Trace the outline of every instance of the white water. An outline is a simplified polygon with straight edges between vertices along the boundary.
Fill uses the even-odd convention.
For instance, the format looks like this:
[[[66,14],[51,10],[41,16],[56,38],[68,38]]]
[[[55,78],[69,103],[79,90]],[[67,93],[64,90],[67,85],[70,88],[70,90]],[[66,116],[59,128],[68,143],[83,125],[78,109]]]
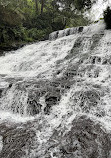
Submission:
[[[66,57],[73,46],[74,45],[74,41],[78,39],[77,38],[83,35],[91,36],[96,33],[98,33],[103,30],[105,26],[104,26],[101,21],[100,24],[85,27],[84,28],[82,33],[78,33],[78,31],[75,32],[75,34],[67,37],[64,35],[66,34],[62,35],[61,34],[62,31],[59,32],[60,36],[58,38],[65,36],[64,38],[56,40],[57,41],[47,41],[41,42],[26,46],[23,48],[19,49],[19,50],[6,55],[7,56],[0,57],[0,74],[3,74],[9,77],[32,77],[36,76],[42,78],[46,78],[51,79],[53,76],[53,74],[56,70],[57,61],[59,60],[63,60]],[[59,68],[63,69],[63,68],[67,67],[67,65],[64,60],[64,65],[62,62],[59,66]],[[53,34],[51,34],[52,38],[53,40]],[[1,85],[3,83],[2,81]]]
[[[55,70],[56,61],[58,60],[62,60],[67,55],[68,51],[72,48],[73,44],[72,38],[74,40],[77,38],[75,37],[70,38],[72,39],[68,38],[67,40],[70,41],[66,43],[66,39],[65,37],[63,40],[61,40],[50,42],[51,41],[42,42],[27,46],[19,50],[18,51],[0,58],[0,74],[4,74],[14,77],[12,76],[23,77],[32,77],[40,75],[41,79],[43,77],[48,78],[52,78],[53,71]],[[64,45],[66,46],[64,49]]]
[[[105,26],[102,21],[96,24],[90,26],[84,27],[82,32],[78,32],[78,28],[74,29],[77,30],[71,34],[73,35],[65,36],[68,30],[60,31],[58,33],[58,37],[55,41],[55,33],[51,34],[50,37],[51,41],[47,40],[48,41],[41,42],[26,46],[14,52],[11,52],[0,58],[0,72],[1,76],[0,81],[0,88],[4,90],[0,99],[0,121],[15,122],[13,123],[32,121],[37,120],[42,127],[40,131],[38,129],[36,132],[36,137],[34,145],[33,143],[34,151],[33,148],[30,152],[30,155],[25,156],[25,158],[33,158],[37,156],[43,158],[44,158],[44,155],[46,144],[55,129],[60,125],[62,129],[66,128],[66,132],[70,130],[72,126],[72,122],[76,116],[84,115],[84,114],[96,121],[101,123],[108,132],[111,130],[111,72],[111,56],[110,52],[111,48],[111,31],[105,30]],[[44,107],[46,107],[45,96],[41,96],[37,101],[42,105],[42,109],[40,113],[31,117],[27,112],[28,105],[27,101],[30,95],[34,96],[37,92],[44,88],[49,89],[49,93],[50,92],[54,91],[55,96],[56,94],[55,87],[46,87],[47,81],[49,82],[53,81],[58,82],[55,80],[58,80],[62,83],[56,88],[60,88],[61,92],[61,98],[59,102],[51,108],[49,115],[44,115]],[[67,89],[67,84],[68,82],[71,88]],[[36,129],[37,123],[32,127]],[[43,84],[39,84],[38,81],[44,82]],[[13,85],[9,88],[10,83]],[[64,92],[61,91],[65,88]],[[37,141],[39,144],[37,147]],[[56,73],[59,71],[61,73]],[[48,90],[45,92],[48,93]],[[68,79],[66,78],[68,75]]]
[[[97,0],[96,3],[93,4],[92,8],[88,11],[86,11],[85,16],[89,17],[90,20],[95,21],[101,19],[99,18],[103,18],[103,14],[104,10],[108,7],[106,6],[111,6],[111,1],[109,0]]]
[[[82,32],[78,34],[78,30],[74,35],[67,36],[60,38],[60,35],[57,40],[40,42],[32,45],[26,46],[14,52],[10,52],[10,54],[6,54],[6,56],[0,57],[0,74],[4,75],[4,77],[1,77],[1,88],[6,87],[8,87],[9,83],[9,78],[13,78],[14,77],[16,79],[22,77],[22,80],[27,81],[32,79],[37,80],[43,79],[53,80],[56,78],[61,78],[69,66],[70,63],[72,65],[77,63],[82,57],[86,52],[88,57],[79,68],[78,70],[81,76],[82,75],[82,68],[86,69],[83,73],[84,75],[81,77],[83,78],[85,83],[99,83],[109,77],[110,72],[109,67],[100,65],[100,69],[99,67],[99,64],[96,64],[96,67],[91,70],[92,75],[92,79],[88,77],[89,73],[87,69],[88,66],[88,61],[90,65],[90,57],[96,56],[100,57],[99,56],[103,59],[110,56],[110,45],[108,46],[107,42],[111,41],[110,40],[110,32],[105,30],[105,34],[103,39],[102,37],[97,46],[93,51],[93,53],[88,49],[90,49],[90,45],[93,41],[92,40],[92,36],[95,34],[99,34],[103,31],[105,26],[101,21],[99,24],[92,25],[90,26],[84,27]],[[30,93],[23,89],[18,89],[16,85],[17,84],[13,85],[11,89],[7,89],[7,91],[3,96],[1,99],[1,110],[5,110],[8,112],[12,111],[14,113],[23,113],[24,116],[27,117],[27,113],[26,111],[28,104],[27,106],[28,93]],[[82,47],[82,52],[76,55],[75,58],[70,59],[66,60],[65,59],[69,54],[70,56],[70,52],[73,47],[74,43],[79,39],[77,38],[84,38],[85,36],[85,40],[83,40],[80,46],[78,44],[78,50],[79,52],[79,47]],[[99,69],[100,73],[100,74],[97,78],[93,77],[95,69]],[[57,71],[61,72],[57,75],[55,75]],[[77,81],[79,76],[75,76],[75,78]],[[109,79],[105,84],[109,84]],[[51,34],[52,38],[53,40],[53,34]],[[61,31],[58,33],[61,34]],[[70,102],[68,98],[68,102]]]

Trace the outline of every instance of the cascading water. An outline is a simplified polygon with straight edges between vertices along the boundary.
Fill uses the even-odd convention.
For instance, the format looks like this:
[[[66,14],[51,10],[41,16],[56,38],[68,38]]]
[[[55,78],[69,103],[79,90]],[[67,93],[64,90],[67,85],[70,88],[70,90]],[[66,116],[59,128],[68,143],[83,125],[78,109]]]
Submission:
[[[111,143],[111,74],[111,56],[110,52],[111,48],[111,30],[105,30],[105,26],[101,20],[100,22],[91,26],[67,29],[50,34],[49,40],[26,46],[14,52],[10,52],[4,56],[0,57],[0,158],[69,158],[111,158],[111,153],[110,149]]]
[[[94,1],[96,0],[92,0],[90,1],[94,2],[90,10],[86,11],[84,14],[87,18],[88,16],[90,20],[95,21],[101,19],[99,18],[103,18],[103,11],[108,7],[106,6],[110,6],[111,8],[111,1],[109,0],[100,0]]]

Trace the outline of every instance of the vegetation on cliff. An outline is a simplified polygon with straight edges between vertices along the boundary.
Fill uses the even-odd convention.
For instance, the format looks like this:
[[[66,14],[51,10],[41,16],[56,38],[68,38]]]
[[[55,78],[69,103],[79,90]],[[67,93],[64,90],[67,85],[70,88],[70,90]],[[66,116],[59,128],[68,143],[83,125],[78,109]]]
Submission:
[[[13,47],[14,48],[15,48],[22,44],[23,45],[24,43],[47,39],[48,34],[54,31],[63,29],[69,27],[84,25],[88,25],[88,20],[84,18],[82,13],[83,13],[86,8],[90,8],[91,6],[91,0],[61,0],[0,0],[0,49],[8,50]]]

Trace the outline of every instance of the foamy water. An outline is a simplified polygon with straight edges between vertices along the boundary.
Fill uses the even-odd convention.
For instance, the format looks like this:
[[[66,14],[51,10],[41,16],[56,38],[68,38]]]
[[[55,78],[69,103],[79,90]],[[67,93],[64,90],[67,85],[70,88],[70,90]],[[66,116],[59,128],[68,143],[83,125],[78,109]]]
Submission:
[[[46,153],[49,152],[50,157],[55,158],[59,158],[53,154],[58,152],[58,147],[48,150],[50,146],[50,139],[53,135],[55,131],[59,133],[58,136],[54,135],[54,144],[58,143],[60,146],[59,138],[59,134],[63,133],[63,135],[67,134],[73,126],[72,124],[73,120],[85,115],[96,123],[98,123],[109,134],[111,130],[111,77],[111,57],[110,53],[111,47],[111,31],[105,30],[105,25],[101,20],[99,23],[84,27],[80,33],[79,28],[73,29],[72,35],[66,36],[69,30],[59,31],[55,39],[56,32],[50,34],[50,40],[45,41],[26,46],[14,52],[9,53],[4,56],[0,57],[0,88],[2,92],[0,100],[0,122],[7,124],[7,129],[10,124],[13,125],[20,124],[25,126],[19,128],[26,128],[26,132],[34,130],[36,136],[35,136],[31,147],[29,152],[27,148],[23,149],[26,153],[23,158],[33,158],[37,157],[44,158]],[[1,136],[0,143],[0,150],[2,150],[3,146]],[[75,157],[78,155],[75,152]],[[53,105],[52,99],[55,103]],[[17,139],[19,134],[19,130],[18,132]],[[73,143],[77,144],[77,141]]]
[[[87,10],[85,14],[88,18],[89,16],[89,20],[90,19],[93,21],[100,20],[98,19],[103,18],[103,14],[104,10],[108,7],[106,6],[111,6],[111,1],[109,0],[97,0],[96,3],[93,4],[91,9],[88,11]]]

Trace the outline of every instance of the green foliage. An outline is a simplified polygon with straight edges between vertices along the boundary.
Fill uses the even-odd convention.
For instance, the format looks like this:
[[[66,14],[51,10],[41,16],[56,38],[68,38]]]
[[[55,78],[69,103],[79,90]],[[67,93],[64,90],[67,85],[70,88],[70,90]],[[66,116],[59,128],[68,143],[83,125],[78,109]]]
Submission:
[[[80,13],[80,9],[86,8],[84,7],[90,8],[91,4],[91,0],[39,0],[0,0],[0,43],[4,45],[4,43],[17,42],[29,42],[47,39],[48,34],[54,31],[59,30],[70,27],[75,27],[88,24],[88,20],[84,18],[82,14],[76,14],[78,9],[79,13]],[[56,2],[61,2],[62,8],[62,10],[59,9],[61,4]],[[72,5],[74,9],[72,9]]]
[[[34,40],[43,40],[46,34],[46,30],[45,29],[43,30],[38,30],[35,28],[33,28],[27,31],[27,37],[31,39],[32,38]]]
[[[2,6],[0,6],[0,17],[1,23],[0,24],[4,24],[6,26],[11,26],[9,27],[21,25],[22,24],[22,20],[19,14],[13,10],[9,9],[10,8],[5,8]]]
[[[75,8],[79,10],[81,10],[85,8],[89,9],[90,8],[92,4],[91,0],[74,0]]]
[[[81,26],[85,26],[89,24],[89,21],[82,16],[84,15],[76,15],[76,14],[72,16],[75,18],[70,18],[69,23],[68,22],[66,26],[67,28],[70,27],[74,27]]]

